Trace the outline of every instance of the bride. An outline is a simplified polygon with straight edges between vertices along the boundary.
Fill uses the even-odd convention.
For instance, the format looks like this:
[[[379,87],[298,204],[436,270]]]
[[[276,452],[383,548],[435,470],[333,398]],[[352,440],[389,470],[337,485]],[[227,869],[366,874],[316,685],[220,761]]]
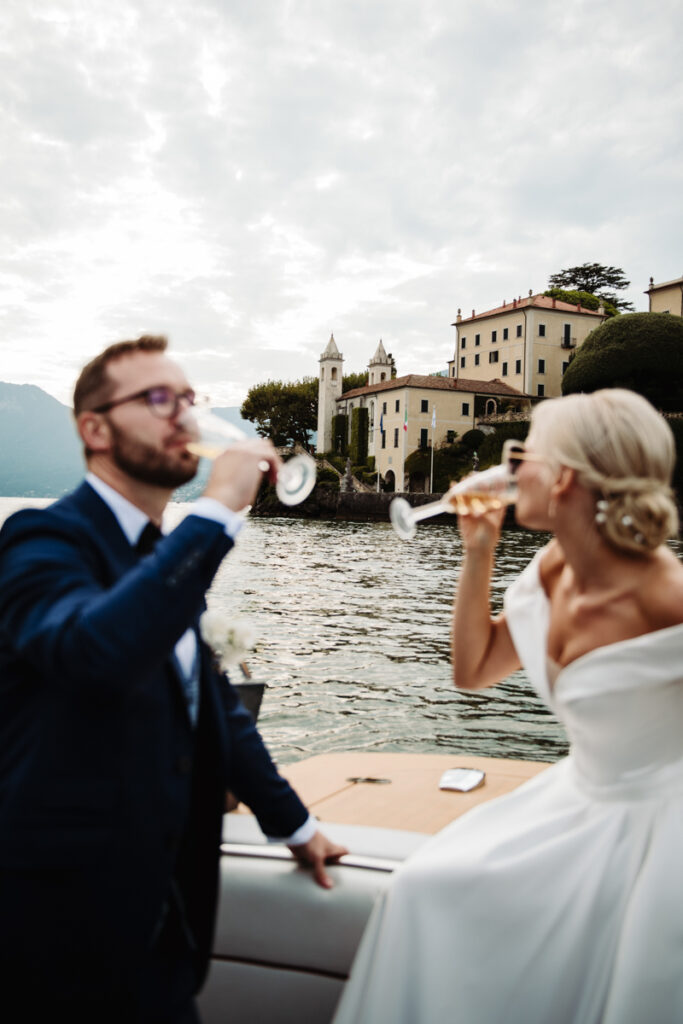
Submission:
[[[555,534],[506,593],[503,614],[490,617],[489,582],[502,517],[497,512],[459,520],[465,552],[454,610],[453,659],[455,686],[469,689],[492,685],[523,665],[540,695],[565,725],[572,743],[569,756],[505,797],[478,807],[443,830],[397,873],[394,884],[372,914],[334,1024],[565,1024],[672,1024],[683,1017],[683,567],[664,542],[677,531],[677,515],[669,485],[676,455],[669,426],[644,399],[632,392],[612,389],[542,402],[534,411],[528,442],[513,453],[519,488],[516,516],[521,525]]]

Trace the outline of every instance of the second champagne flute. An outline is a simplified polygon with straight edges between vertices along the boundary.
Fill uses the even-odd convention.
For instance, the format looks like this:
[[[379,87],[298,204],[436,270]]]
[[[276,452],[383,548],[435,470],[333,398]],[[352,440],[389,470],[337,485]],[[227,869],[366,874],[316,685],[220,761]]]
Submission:
[[[416,524],[421,520],[445,513],[454,513],[459,515],[478,514],[498,509],[515,502],[517,497],[517,486],[515,478],[515,450],[524,448],[520,443],[513,440],[504,443],[501,464],[471,475],[456,483],[437,501],[413,508],[406,499],[397,498],[392,501],[389,512],[392,526],[402,540],[411,540],[416,535]]]
[[[234,442],[246,439],[244,432],[233,424],[212,412],[206,401],[191,406],[180,416],[178,421],[191,438],[187,445],[188,450],[194,454],[212,459],[220,455]],[[290,506],[302,502],[312,491],[316,481],[316,462],[308,455],[303,453],[294,456],[282,465],[278,471],[276,483],[276,494],[282,503]],[[265,473],[268,469],[268,462],[262,462],[259,468]]]

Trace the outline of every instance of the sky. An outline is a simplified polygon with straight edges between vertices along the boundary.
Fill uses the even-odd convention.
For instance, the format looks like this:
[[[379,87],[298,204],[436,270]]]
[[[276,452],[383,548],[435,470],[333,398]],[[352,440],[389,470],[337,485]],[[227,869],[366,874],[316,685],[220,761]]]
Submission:
[[[250,386],[272,379],[293,380],[317,374],[319,357],[333,332],[349,373],[364,370],[381,337],[400,374],[442,371],[453,354],[455,314],[470,315],[546,287],[551,273],[589,261],[619,266],[632,283],[623,296],[645,311],[649,278],[659,282],[682,276],[683,84],[680,53],[683,13],[680,0],[573,0],[163,0],[2,0],[0,18],[0,381],[36,384],[67,404],[80,366],[112,341],[163,332],[194,385],[220,405],[240,405]]]

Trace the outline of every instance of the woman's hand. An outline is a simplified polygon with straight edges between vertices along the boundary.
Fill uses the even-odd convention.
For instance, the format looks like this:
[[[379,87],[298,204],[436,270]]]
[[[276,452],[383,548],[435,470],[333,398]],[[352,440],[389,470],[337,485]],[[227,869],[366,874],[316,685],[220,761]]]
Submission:
[[[458,525],[465,550],[472,553],[480,552],[487,553],[494,549],[498,541],[505,515],[505,508],[503,508],[481,513],[470,512],[458,515]]]

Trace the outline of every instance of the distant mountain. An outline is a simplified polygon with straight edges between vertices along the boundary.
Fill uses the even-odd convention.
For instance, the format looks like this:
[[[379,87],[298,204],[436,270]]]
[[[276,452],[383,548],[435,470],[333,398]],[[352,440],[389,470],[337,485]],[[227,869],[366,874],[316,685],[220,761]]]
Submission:
[[[258,435],[254,424],[241,418],[239,407],[215,407],[212,411],[217,415],[225,419],[242,430],[247,437],[257,437]]]
[[[76,433],[71,410],[37,386],[26,384],[22,385],[0,382],[0,496],[59,497],[77,485],[84,473],[82,447]],[[241,419],[238,407],[225,407],[213,411],[241,428],[249,436],[257,436],[254,425]],[[199,480],[207,475],[204,471],[194,484],[193,491],[198,490]]]
[[[21,385],[0,382],[0,493],[4,496],[57,497],[75,486],[83,474],[83,460],[70,409],[36,386],[27,384]]]

